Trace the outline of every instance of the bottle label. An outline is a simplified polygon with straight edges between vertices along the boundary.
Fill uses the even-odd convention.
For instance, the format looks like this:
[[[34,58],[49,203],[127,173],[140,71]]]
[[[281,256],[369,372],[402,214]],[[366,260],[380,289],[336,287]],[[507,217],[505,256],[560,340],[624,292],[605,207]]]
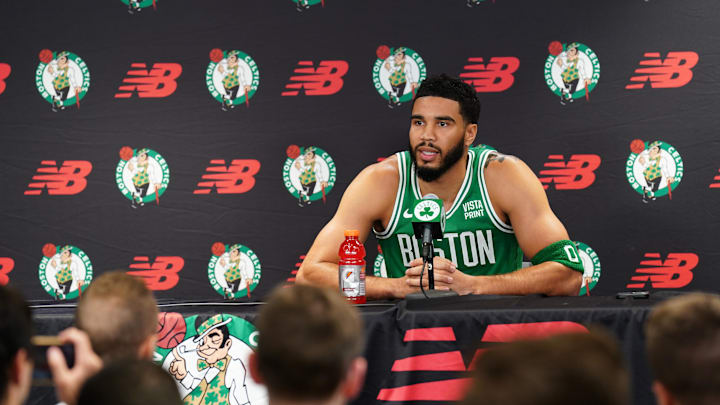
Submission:
[[[363,266],[359,265],[339,265],[339,284],[341,292],[347,297],[356,297],[365,296],[365,279]]]

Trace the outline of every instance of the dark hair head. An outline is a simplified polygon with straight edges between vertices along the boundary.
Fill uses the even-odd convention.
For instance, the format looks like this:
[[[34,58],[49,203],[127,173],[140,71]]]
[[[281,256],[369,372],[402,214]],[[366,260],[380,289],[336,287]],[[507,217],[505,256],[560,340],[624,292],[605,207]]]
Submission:
[[[418,98],[428,96],[441,97],[459,102],[460,112],[466,124],[478,124],[481,106],[475,90],[468,84],[456,78],[444,74],[428,76],[420,85],[413,100],[413,104]]]
[[[336,391],[347,374],[353,360],[362,355],[364,336],[362,325],[358,312],[335,290],[305,285],[295,285],[287,288],[277,288],[260,312],[256,323],[259,333],[257,353],[258,369],[268,388],[270,395],[297,400],[325,400]]]
[[[646,343],[648,359],[656,379],[681,403],[694,404],[717,404],[720,397],[720,296],[711,294],[693,293],[670,299],[657,306],[651,313],[646,324]]]
[[[512,342],[489,350],[477,359],[477,367],[472,386],[464,403],[468,405],[568,405],[580,402],[586,405],[629,405],[629,382],[622,355],[616,341],[603,333],[577,333],[556,336],[542,340]]]
[[[134,359],[125,359],[113,363],[102,369],[99,373],[88,379],[81,389],[78,399],[77,405],[146,405],[151,404],[178,405],[182,404],[177,387],[172,377],[159,366],[149,361]]]
[[[20,349],[25,349],[30,354],[31,345],[30,340],[33,330],[30,310],[21,294],[12,288],[0,285],[0,400],[5,397],[9,378],[9,374],[10,368],[15,357]]]

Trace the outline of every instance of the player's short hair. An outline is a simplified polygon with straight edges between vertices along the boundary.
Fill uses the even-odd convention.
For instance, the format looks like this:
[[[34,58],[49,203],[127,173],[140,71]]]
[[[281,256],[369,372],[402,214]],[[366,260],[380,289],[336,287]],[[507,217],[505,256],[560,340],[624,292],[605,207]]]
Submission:
[[[171,376],[159,366],[147,360],[133,359],[122,359],[111,364],[86,381],[79,394],[77,405],[139,405],[150,404],[181,405],[182,403],[177,386]]]
[[[30,341],[33,331],[31,315],[29,307],[21,294],[13,288],[0,285],[0,401],[5,398],[10,376],[10,369],[15,358],[19,350],[24,349],[28,352],[28,356],[30,356],[31,345]]]
[[[258,369],[271,395],[298,400],[320,400],[328,398],[336,391],[347,374],[353,360],[362,355],[364,344],[363,326],[358,312],[335,290],[305,285],[296,285],[286,288],[277,288],[260,312],[256,323],[259,334],[257,351]]]
[[[478,122],[481,109],[481,105],[476,93],[472,86],[456,78],[443,74],[430,76],[423,80],[420,85],[413,100],[413,104],[418,98],[428,96],[441,97],[459,102],[460,108],[460,113],[466,124],[477,124]]]
[[[464,402],[468,405],[571,405],[580,402],[586,405],[629,405],[629,388],[628,375],[624,365],[622,355],[615,340],[601,332],[558,335],[542,340],[512,342],[489,350],[478,358],[471,388]]]
[[[106,361],[124,357],[137,357],[137,353],[140,346],[147,338],[156,333],[158,322],[158,311],[156,301],[152,293],[141,279],[129,275],[122,271],[114,271],[103,274],[91,282],[87,290],[83,291],[76,310],[76,323],[79,328],[87,333],[91,341],[93,350]]]
[[[651,313],[646,324],[646,345],[648,359],[655,377],[678,401],[684,404],[716,404],[720,402],[720,296],[706,293],[692,293],[667,300],[656,307]]]

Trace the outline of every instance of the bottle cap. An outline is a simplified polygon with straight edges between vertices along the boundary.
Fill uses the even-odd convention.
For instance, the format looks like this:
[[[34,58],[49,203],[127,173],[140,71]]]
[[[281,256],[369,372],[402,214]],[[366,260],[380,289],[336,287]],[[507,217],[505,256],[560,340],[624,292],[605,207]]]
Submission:
[[[359,231],[357,230],[345,230],[344,235],[346,237],[359,237]]]

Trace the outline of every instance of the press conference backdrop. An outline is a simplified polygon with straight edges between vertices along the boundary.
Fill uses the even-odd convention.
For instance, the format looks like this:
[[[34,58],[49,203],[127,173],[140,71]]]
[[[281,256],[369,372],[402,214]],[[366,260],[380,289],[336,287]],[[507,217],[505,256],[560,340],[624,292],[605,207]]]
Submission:
[[[145,278],[161,300],[260,300],[275,286],[290,282],[316,234],[333,215],[348,184],[366,166],[406,148],[413,85],[429,75],[442,72],[461,77],[477,89],[482,105],[477,141],[521,158],[540,178],[553,209],[578,245],[586,271],[583,294],[604,295],[631,289],[718,289],[720,256],[717,247],[720,192],[720,144],[717,135],[720,96],[719,5],[713,1],[626,0],[606,1],[418,0],[368,1],[332,0],[182,0],[0,2],[0,207],[0,282],[19,286],[31,300],[74,300],[99,273],[123,268]],[[473,235],[459,236],[465,262],[492,260]],[[375,239],[367,241],[368,271],[383,272]],[[487,207],[480,206],[462,215],[488,215]]]

